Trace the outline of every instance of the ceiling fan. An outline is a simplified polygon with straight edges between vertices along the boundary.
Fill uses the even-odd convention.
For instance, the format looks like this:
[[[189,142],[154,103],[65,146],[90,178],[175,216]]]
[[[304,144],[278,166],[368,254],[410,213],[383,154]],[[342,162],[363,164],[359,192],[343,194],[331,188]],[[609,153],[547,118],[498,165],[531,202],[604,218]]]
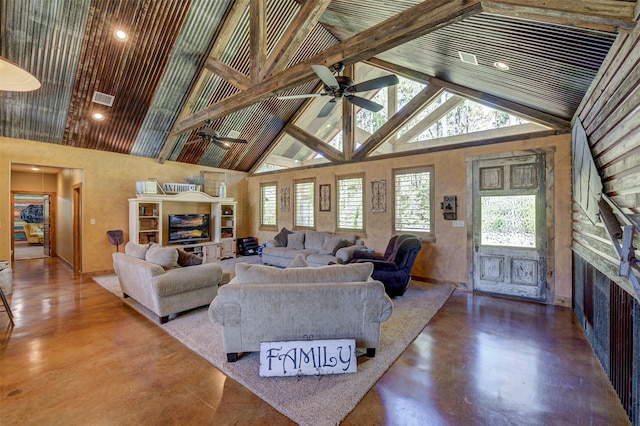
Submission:
[[[356,96],[355,93],[379,89],[400,83],[396,75],[389,75],[369,80],[355,84],[351,78],[346,76],[334,76],[331,69],[323,65],[311,65],[312,68],[325,85],[323,93],[279,96],[278,99],[286,99],[307,98],[325,96],[334,96],[322,109],[317,117],[325,117],[329,114],[340,99],[345,98],[348,102],[374,112],[380,111],[384,106],[365,98]],[[344,65],[339,63],[333,66],[333,70],[339,74],[344,68]]]
[[[248,143],[247,140],[221,136],[219,132],[215,130],[208,127],[204,127],[206,128],[201,129],[197,134],[201,139],[214,144],[219,147],[226,150],[230,148],[232,143]],[[207,120],[204,122],[208,125],[212,124],[211,120]],[[190,144],[198,142],[197,140],[188,142],[185,144]]]

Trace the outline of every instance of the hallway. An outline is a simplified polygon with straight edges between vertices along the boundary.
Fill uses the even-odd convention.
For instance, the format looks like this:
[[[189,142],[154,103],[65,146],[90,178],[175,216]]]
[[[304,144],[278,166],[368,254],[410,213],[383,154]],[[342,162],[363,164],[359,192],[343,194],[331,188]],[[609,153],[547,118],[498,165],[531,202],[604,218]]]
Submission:
[[[0,311],[0,424],[101,424],[105,425],[148,424],[244,424],[279,425],[292,423],[238,383],[230,379],[89,278],[82,280],[54,258],[13,262],[14,292],[10,299],[17,325],[9,327],[7,315]],[[343,425],[426,425],[629,425],[628,418],[570,309],[456,292],[420,335],[344,421]]]

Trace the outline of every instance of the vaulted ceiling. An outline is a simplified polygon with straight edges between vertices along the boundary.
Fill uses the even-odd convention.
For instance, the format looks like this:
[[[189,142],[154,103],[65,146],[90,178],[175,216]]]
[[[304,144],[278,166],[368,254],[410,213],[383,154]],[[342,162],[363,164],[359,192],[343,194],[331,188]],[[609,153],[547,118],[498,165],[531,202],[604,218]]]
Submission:
[[[428,84],[423,100],[442,90],[522,116],[555,132],[567,132],[571,119],[616,37],[635,27],[635,1],[481,0],[129,0],[2,0],[0,12],[2,31],[0,55],[32,73],[43,85],[34,92],[0,92],[0,136],[155,158],[159,162],[176,161],[242,171],[253,171],[273,149],[283,131],[299,139],[300,143],[326,155],[332,163],[362,160],[409,117],[402,109],[361,146],[335,153],[290,122],[308,100],[302,99],[278,99],[278,95],[310,94],[323,87],[310,65],[350,65],[364,63]],[[202,140],[197,134],[204,127],[249,141],[226,149]],[[96,91],[114,97],[110,107],[96,102]],[[459,52],[475,55],[478,65],[461,62]],[[126,30],[129,39],[123,42],[113,37],[117,29]],[[493,67],[497,61],[509,63],[508,72]],[[104,113],[104,121],[91,119],[94,112]]]

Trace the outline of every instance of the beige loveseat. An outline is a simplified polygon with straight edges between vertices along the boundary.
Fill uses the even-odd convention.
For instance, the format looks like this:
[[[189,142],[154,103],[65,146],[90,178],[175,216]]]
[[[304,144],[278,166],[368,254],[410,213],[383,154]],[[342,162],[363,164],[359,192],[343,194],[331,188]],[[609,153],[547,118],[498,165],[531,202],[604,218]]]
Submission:
[[[235,362],[239,353],[260,351],[260,342],[270,342],[315,339],[333,339],[352,338],[356,340],[356,347],[367,348],[367,356],[374,356],[380,337],[380,323],[390,318],[393,309],[391,300],[385,293],[382,283],[371,279],[372,265],[368,263],[280,269],[269,266],[240,263],[236,265],[236,277],[228,284],[221,287],[209,308],[211,322],[222,325],[223,346],[229,362]]]
[[[125,253],[117,252],[113,253],[113,263],[124,297],[131,297],[157,315],[161,324],[167,322],[170,315],[210,304],[217,293],[219,285],[229,281],[230,274],[224,273],[218,264],[208,263],[182,267],[178,266],[179,252],[174,248],[166,248],[156,245],[151,248],[145,245],[140,245],[129,242],[125,247]]]
[[[332,264],[346,264],[351,260],[354,251],[366,248],[361,240],[357,240],[355,235],[338,235],[326,232],[307,230],[299,232],[291,232],[284,228],[272,239],[267,241],[262,251],[262,264],[283,267],[287,267],[298,255],[302,255],[308,265],[316,267]]]

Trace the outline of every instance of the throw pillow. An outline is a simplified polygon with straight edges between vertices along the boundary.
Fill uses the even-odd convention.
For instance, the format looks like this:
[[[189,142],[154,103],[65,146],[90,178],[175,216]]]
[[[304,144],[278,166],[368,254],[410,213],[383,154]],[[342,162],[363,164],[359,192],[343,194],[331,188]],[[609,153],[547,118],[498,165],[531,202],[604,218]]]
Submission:
[[[349,235],[345,235],[341,237],[346,240],[349,244],[350,245],[354,245],[356,242],[356,236],[355,234],[351,234]]]
[[[153,244],[149,249],[146,254],[145,258],[148,262],[156,264],[161,266],[166,269],[170,269],[178,267],[178,253],[177,249],[173,248],[163,247],[158,244]]]
[[[305,248],[304,245],[304,240],[305,234],[303,233],[292,233],[287,235],[287,239],[288,241],[286,245],[287,248],[291,249],[300,250]]]
[[[290,268],[285,269],[264,265],[238,262],[235,267],[236,277],[235,279],[238,284],[269,284],[322,283],[347,282],[363,282],[369,280],[373,270],[373,264],[369,262],[358,263],[305,268]]]
[[[127,242],[125,246],[125,254],[140,259],[145,260],[146,254],[149,248],[149,245],[143,245],[131,242]]]
[[[307,267],[309,266],[304,257],[302,254],[299,254],[291,261],[287,267],[288,268],[296,268]]]
[[[335,256],[336,252],[341,248],[348,246],[348,242],[345,240],[338,237],[335,237],[327,240],[319,251],[319,254],[330,255]]]
[[[289,234],[294,233],[284,227],[283,227],[277,235],[273,238],[276,242],[278,247],[286,247],[288,242],[287,237]]]
[[[187,252],[182,249],[177,249],[178,254],[178,258],[177,262],[179,266],[183,267],[197,265],[202,264],[202,257],[192,253]]]
[[[323,232],[310,230],[305,230],[305,237],[304,244],[306,249],[310,249],[319,250],[321,249],[326,239],[327,232]]]

